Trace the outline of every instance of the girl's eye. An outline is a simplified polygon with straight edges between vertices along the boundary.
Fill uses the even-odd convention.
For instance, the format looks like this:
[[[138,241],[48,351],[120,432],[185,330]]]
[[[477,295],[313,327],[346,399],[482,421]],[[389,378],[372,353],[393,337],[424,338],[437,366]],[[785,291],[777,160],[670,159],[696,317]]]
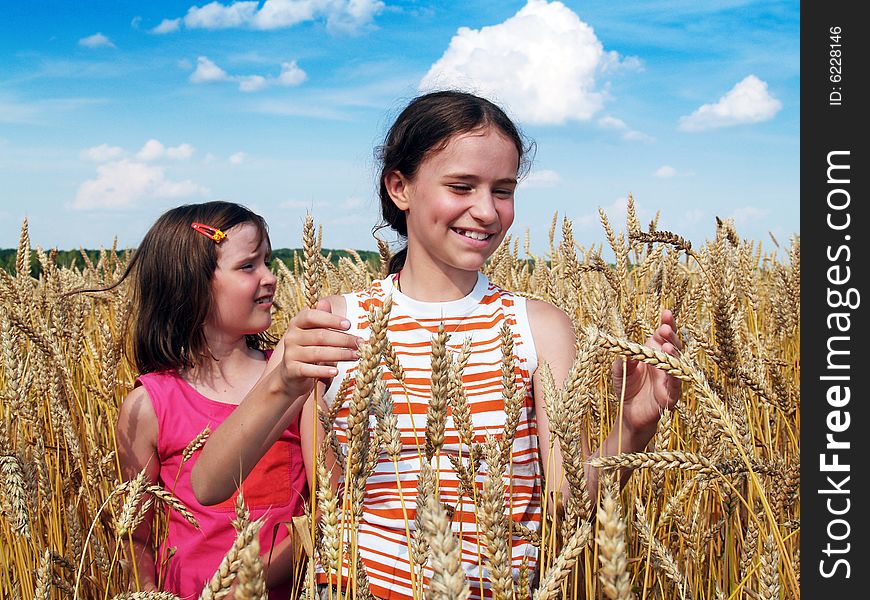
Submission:
[[[514,194],[514,190],[508,189],[494,189],[494,194],[499,197],[506,198],[511,198]]]
[[[472,191],[472,186],[465,184],[448,184],[448,187],[455,192],[462,193],[466,193]]]

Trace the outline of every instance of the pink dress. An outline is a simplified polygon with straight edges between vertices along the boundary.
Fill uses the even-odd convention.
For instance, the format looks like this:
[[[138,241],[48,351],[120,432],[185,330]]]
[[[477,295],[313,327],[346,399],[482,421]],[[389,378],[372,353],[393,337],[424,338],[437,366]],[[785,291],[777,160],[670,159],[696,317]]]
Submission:
[[[235,496],[217,506],[205,507],[197,502],[190,483],[191,470],[200,452],[194,453],[190,460],[182,462],[182,454],[191,441],[207,426],[213,431],[232,413],[236,406],[208,399],[173,372],[143,374],[137,380],[149,394],[158,421],[158,438],[157,451],[160,462],[159,481],[166,489],[172,491],[193,513],[201,527],[197,530],[175,511],[168,511],[168,532],[157,561],[158,572],[162,572],[163,590],[172,592],[183,598],[196,599],[217,569],[224,556],[233,544],[236,533],[230,522],[235,518],[233,505]],[[303,503],[309,494],[301,450],[298,421],[290,425],[242,484],[245,499],[253,520],[265,516],[265,523],[260,532],[261,555],[289,534],[284,524],[303,512]],[[269,600],[287,599],[291,593],[289,584],[270,591]],[[163,558],[173,546],[176,552],[163,564]]]

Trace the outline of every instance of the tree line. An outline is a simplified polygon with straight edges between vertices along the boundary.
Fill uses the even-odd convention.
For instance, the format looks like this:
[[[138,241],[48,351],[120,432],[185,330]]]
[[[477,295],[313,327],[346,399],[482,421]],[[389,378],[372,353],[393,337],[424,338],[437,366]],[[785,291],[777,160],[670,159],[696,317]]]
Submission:
[[[86,268],[88,261],[95,265],[99,262],[101,255],[107,260],[111,260],[111,250],[76,249],[78,250],[56,250],[46,251],[47,255],[52,254],[54,262],[60,267]],[[281,260],[292,270],[294,262],[294,252],[298,256],[298,260],[302,260],[302,248],[282,248],[272,250],[272,260]],[[11,274],[16,271],[17,249],[0,249],[0,269],[4,269]],[[332,263],[337,264],[341,257],[345,257],[355,260],[350,251],[344,250],[329,250],[322,250],[324,256],[329,256]],[[35,251],[30,254],[30,275],[38,279],[42,271],[42,266]],[[378,252],[362,250],[355,251],[363,261],[379,265],[380,257]],[[117,250],[116,255],[118,260],[123,261],[125,254],[130,250]]]

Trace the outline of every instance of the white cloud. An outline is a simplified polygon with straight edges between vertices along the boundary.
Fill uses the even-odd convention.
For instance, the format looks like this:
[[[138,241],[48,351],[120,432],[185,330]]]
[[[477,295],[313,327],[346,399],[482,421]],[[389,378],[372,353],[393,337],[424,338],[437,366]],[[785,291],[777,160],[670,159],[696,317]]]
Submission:
[[[151,139],[147,141],[136,155],[136,159],[147,162],[154,161],[165,157],[166,158],[177,160],[184,160],[190,158],[195,151],[194,147],[187,143],[183,143],[175,147],[166,147],[159,141],[155,139]]]
[[[349,0],[343,3],[342,9],[332,11],[328,14],[327,23],[327,28],[333,31],[342,31],[352,33],[369,24],[373,21],[375,16],[381,12],[385,6],[384,2],[377,0]]]
[[[556,186],[562,181],[561,177],[556,171],[543,169],[531,172],[521,181],[518,187],[525,188],[548,188]]]
[[[611,69],[620,62],[616,52],[605,52],[593,29],[562,3],[543,0],[530,0],[521,10],[501,24],[484,27],[479,30],[461,27],[454,36],[442,57],[431,67],[419,85],[420,90],[440,89],[445,87],[467,89],[488,97],[508,107],[517,118],[530,123],[557,124],[572,120],[588,120],[601,109],[606,94],[598,88],[596,77],[605,69]]]
[[[673,167],[668,165],[664,165],[653,173],[654,176],[660,178],[671,178],[677,175],[677,170]]]
[[[598,119],[598,124],[601,128],[619,131],[622,139],[633,141],[653,141],[652,137],[639,131],[632,129],[621,119],[608,115]]]
[[[136,155],[136,158],[143,161],[152,161],[163,157],[165,150],[164,144],[155,139],[149,139]]]
[[[181,18],[177,18],[175,19],[164,19],[156,26],[152,29],[150,31],[155,34],[165,34],[174,32],[180,29],[181,22]]]
[[[190,158],[195,151],[194,147],[191,144],[183,143],[175,147],[170,147],[166,149],[166,156],[171,159],[180,160],[185,160]]]
[[[247,159],[247,155],[243,152],[238,152],[231,155],[228,159],[231,164],[236,165],[242,164]]]
[[[101,33],[98,32],[92,35],[82,38],[78,41],[79,45],[90,48],[94,48],[107,47],[114,48],[116,47],[110,39]]]
[[[136,29],[138,30],[140,26],[142,21],[142,17],[137,15],[132,18],[130,24],[131,28]]]
[[[197,67],[188,79],[193,83],[206,83],[220,81],[231,81],[237,83],[241,92],[253,92],[260,91],[272,85],[289,86],[299,85],[307,79],[306,71],[299,67],[296,61],[282,63],[280,74],[276,77],[257,75],[231,75],[205,56],[198,56],[197,61]]]
[[[134,206],[143,200],[151,198],[178,198],[200,196],[208,193],[207,189],[189,180],[174,181],[167,178],[163,167],[125,160],[98,165],[96,179],[85,181],[79,187],[75,200],[72,205],[73,209],[82,210],[105,208],[126,208]]]
[[[124,155],[124,151],[122,148],[115,146],[110,146],[104,142],[103,144],[80,151],[80,157],[83,159],[98,162],[105,162],[117,159]]]
[[[314,19],[317,10],[324,2],[301,2],[290,0],[267,0],[261,9],[253,15],[251,24],[254,28],[269,30],[290,27],[298,23]]]
[[[246,76],[239,76],[235,79],[238,81],[240,91],[247,92],[251,92],[258,91],[266,87],[267,81],[265,77],[258,75],[250,75]]]
[[[199,56],[197,59],[197,64],[196,68],[189,78],[192,83],[202,83],[218,81],[224,81],[229,79],[228,74],[205,56]]]
[[[300,23],[324,18],[328,29],[336,31],[354,32],[365,26],[369,25],[385,6],[381,0],[266,0],[260,8],[259,1],[234,1],[228,4],[214,1],[202,6],[191,6],[183,18],[175,19],[165,19],[159,27],[168,22],[178,22],[188,28],[214,30],[236,28],[246,28],[260,30],[273,30],[291,27]]]
[[[782,108],[782,103],[768,92],[767,84],[754,75],[749,75],[737,84],[714,104],[704,104],[690,115],[681,117],[679,128],[684,131],[700,131],[749,123],[756,123],[771,119]]]
[[[239,27],[250,22],[257,11],[258,1],[252,1],[234,2],[227,6],[215,1],[200,7],[194,6],[190,7],[184,19],[185,26],[192,28],[221,29]]]
[[[297,65],[297,60],[292,60],[294,61],[282,63],[281,72],[277,79],[277,83],[284,86],[295,86],[304,82],[307,78],[306,72]]]

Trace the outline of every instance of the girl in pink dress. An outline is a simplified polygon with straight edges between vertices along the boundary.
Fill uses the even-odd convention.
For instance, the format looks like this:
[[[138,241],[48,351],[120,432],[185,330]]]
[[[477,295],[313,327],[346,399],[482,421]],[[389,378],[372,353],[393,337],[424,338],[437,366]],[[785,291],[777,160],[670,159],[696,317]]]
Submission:
[[[265,220],[244,207],[225,201],[175,207],[162,215],[149,230],[121,279],[131,276],[135,305],[132,338],[133,359],[140,376],[121,406],[115,433],[123,478],[131,480],[144,470],[148,483],[158,483],[178,497],[194,515],[200,527],[194,527],[175,510],[168,511],[168,531],[156,557],[151,542],[154,507],[132,535],[135,575],[140,590],[167,590],[183,598],[197,598],[237,536],[233,527],[235,495],[217,506],[204,506],[195,499],[189,475],[200,454],[191,443],[204,432],[214,431],[233,412],[264,372],[271,350],[266,350],[276,279],[269,267],[271,248]],[[275,433],[277,441],[268,448],[244,482],[243,495],[252,519],[265,518],[260,533],[260,546],[271,600],[289,597],[293,559],[285,522],[302,513],[307,488],[297,420],[291,420]],[[227,471],[239,471],[239,465],[225,464]]]

